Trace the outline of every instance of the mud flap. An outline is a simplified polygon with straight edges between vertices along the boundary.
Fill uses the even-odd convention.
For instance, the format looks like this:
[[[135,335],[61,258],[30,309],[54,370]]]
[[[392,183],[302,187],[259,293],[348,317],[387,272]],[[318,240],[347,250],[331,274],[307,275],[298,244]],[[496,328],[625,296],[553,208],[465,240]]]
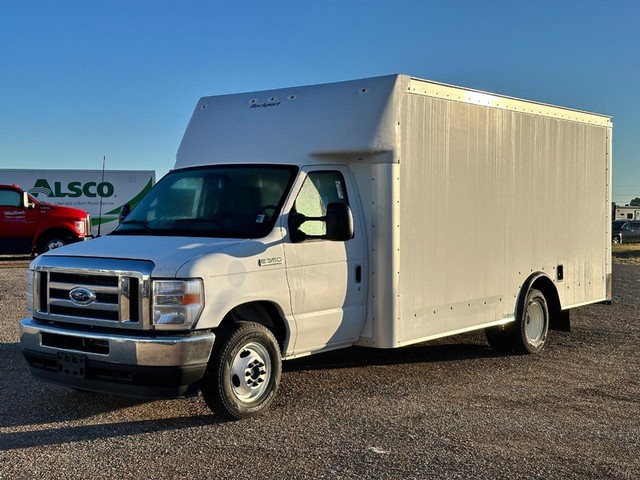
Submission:
[[[570,317],[570,310],[560,310],[555,312],[550,318],[549,329],[551,330],[558,331],[571,332]]]

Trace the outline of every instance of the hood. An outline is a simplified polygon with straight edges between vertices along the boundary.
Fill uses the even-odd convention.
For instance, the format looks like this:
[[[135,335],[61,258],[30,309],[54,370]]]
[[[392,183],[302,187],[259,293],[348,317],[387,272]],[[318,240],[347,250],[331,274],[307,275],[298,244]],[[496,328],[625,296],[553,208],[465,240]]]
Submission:
[[[195,258],[210,254],[247,241],[243,239],[232,239],[189,237],[152,236],[111,235],[72,244],[50,251],[38,258],[62,256],[123,259],[127,260],[146,260],[155,263],[154,274],[165,276],[174,276],[181,266]]]
[[[61,217],[83,219],[87,216],[87,212],[83,210],[76,208],[56,205],[45,203],[40,202],[39,204],[40,212]]]

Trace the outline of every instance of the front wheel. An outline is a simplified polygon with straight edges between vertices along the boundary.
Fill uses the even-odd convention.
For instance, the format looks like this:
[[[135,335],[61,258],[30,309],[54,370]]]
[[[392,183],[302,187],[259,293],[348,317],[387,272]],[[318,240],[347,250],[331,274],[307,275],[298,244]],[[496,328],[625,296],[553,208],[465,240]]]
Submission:
[[[72,242],[72,238],[67,234],[57,233],[50,233],[52,234],[47,234],[39,240],[35,251],[39,254],[64,246]]]
[[[251,322],[237,322],[221,331],[218,337],[202,382],[201,389],[205,402],[214,413],[224,418],[236,420],[251,417],[262,413],[273,401],[278,387],[281,373],[281,356],[278,344],[272,333],[263,325]]]

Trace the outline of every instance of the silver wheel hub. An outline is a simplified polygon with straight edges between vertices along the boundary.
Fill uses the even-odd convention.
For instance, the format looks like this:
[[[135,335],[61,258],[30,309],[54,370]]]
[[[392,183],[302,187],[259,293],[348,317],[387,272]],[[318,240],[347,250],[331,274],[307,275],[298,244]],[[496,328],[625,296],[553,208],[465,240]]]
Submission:
[[[52,240],[48,242],[46,246],[46,250],[50,250],[61,247],[65,245],[65,243],[61,240],[55,239],[57,240]]]
[[[545,320],[545,314],[544,309],[540,302],[534,299],[529,303],[526,314],[525,321],[525,333],[527,338],[532,345],[536,346],[544,340]]]
[[[250,403],[258,400],[267,389],[272,372],[271,360],[268,351],[263,345],[253,342],[240,349],[233,359],[231,367],[231,387],[235,396],[243,402]]]

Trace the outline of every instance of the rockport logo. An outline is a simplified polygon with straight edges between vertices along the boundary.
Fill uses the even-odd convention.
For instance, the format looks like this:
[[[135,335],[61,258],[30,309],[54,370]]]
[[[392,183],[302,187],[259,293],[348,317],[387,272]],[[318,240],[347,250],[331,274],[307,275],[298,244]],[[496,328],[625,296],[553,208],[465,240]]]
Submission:
[[[96,300],[96,294],[92,291],[86,288],[82,287],[76,287],[69,292],[69,296],[73,303],[79,305],[84,306],[88,305],[92,303]]]
[[[281,104],[281,102],[277,102],[269,103],[266,102],[261,104],[256,103],[252,103],[250,106],[250,108],[264,108],[275,107]]]

